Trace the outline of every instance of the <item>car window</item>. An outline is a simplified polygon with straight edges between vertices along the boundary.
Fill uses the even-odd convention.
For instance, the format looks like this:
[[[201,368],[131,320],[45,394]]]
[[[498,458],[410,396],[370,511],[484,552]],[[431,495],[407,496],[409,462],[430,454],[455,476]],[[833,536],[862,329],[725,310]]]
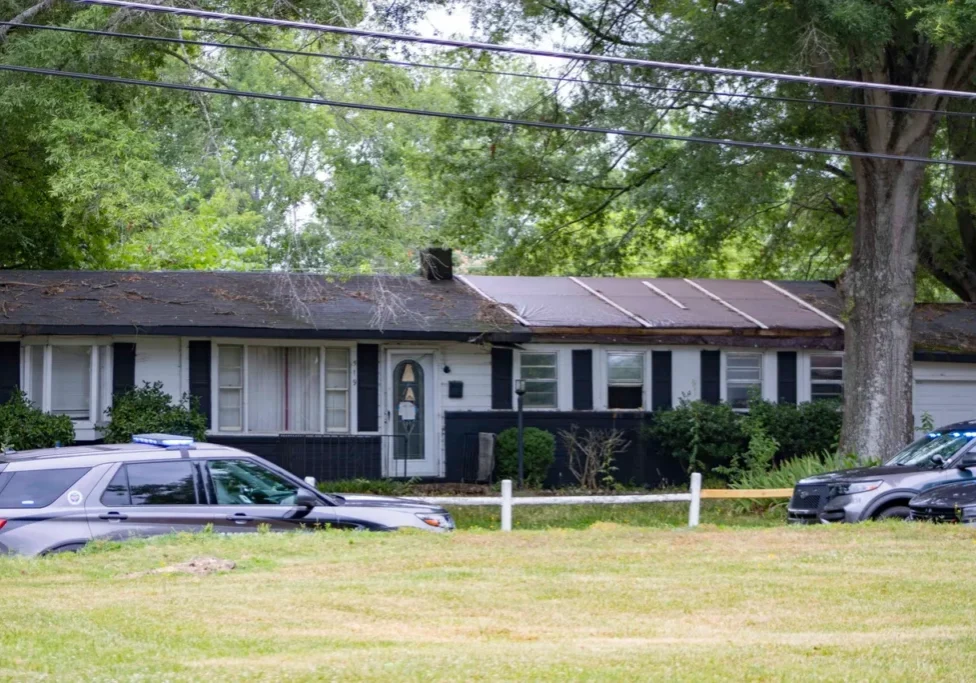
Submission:
[[[112,490],[111,496],[118,496],[117,500],[121,500],[122,493],[120,475],[123,469],[128,481],[128,493],[131,505],[191,505],[197,503],[196,489],[192,465],[187,460],[176,460],[145,463],[132,463],[124,465],[109,486]],[[114,504],[126,504],[124,501]]]
[[[124,505],[131,505],[126,467],[122,465],[117,472],[103,493],[100,500],[103,505],[110,507]]]
[[[216,495],[217,504],[224,505],[293,505],[298,489],[296,485],[274,472],[256,463],[245,460],[215,460],[208,463],[208,467]]]
[[[918,440],[907,447],[884,464],[889,465],[911,466],[927,468],[937,468],[942,464],[932,460],[937,455],[941,457],[943,461],[947,461],[972,438],[972,433],[948,432],[933,432]]]
[[[61,496],[86,473],[90,471],[90,468],[71,468],[69,469],[37,470],[14,472],[0,491],[0,508],[39,508],[48,506]]]

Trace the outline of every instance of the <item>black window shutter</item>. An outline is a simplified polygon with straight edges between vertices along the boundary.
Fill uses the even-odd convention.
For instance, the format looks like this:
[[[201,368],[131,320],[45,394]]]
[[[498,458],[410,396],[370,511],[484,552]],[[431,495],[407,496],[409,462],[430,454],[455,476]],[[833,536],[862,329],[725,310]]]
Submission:
[[[497,410],[512,410],[513,355],[513,349],[501,348],[491,348],[491,375],[492,409]]]
[[[672,409],[672,357],[670,351],[652,351],[652,389],[651,406],[653,411]]]
[[[198,399],[200,411],[206,416],[206,425],[209,429],[212,424],[211,373],[211,342],[206,340],[189,341],[189,395]]]
[[[375,344],[358,344],[357,349],[357,431],[362,432],[378,432],[379,406],[379,346]]]
[[[593,410],[593,372],[592,350],[572,350],[572,370],[573,410]]]
[[[797,400],[797,353],[794,351],[785,351],[777,353],[777,363],[778,399],[779,403],[796,404]]]
[[[19,342],[0,342],[0,403],[6,403],[19,388],[20,380],[20,368],[21,362]]]
[[[716,404],[720,403],[720,385],[721,381],[720,360],[720,351],[703,350],[701,353],[701,400],[707,403]]]
[[[113,396],[121,395],[135,388],[135,373],[136,343],[114,343],[113,348],[113,359],[112,392]]]

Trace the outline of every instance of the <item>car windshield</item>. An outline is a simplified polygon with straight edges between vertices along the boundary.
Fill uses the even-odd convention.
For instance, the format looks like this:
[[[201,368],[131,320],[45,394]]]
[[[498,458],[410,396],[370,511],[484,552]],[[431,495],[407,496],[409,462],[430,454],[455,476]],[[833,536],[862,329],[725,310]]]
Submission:
[[[934,456],[940,456],[944,462],[954,455],[960,448],[974,437],[976,433],[970,432],[933,432],[913,443],[885,463],[886,465],[905,466],[911,466],[929,468],[937,467],[940,463],[933,461]]]

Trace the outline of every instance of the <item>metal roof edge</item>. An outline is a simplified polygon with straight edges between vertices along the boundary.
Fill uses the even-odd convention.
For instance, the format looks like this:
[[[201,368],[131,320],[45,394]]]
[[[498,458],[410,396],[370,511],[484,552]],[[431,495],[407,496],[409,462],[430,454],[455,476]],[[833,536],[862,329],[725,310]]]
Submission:
[[[762,280],[762,282],[776,291],[786,296],[819,316],[835,325],[843,331],[846,327],[837,320],[798,296],[784,288],[779,286],[768,280]]]

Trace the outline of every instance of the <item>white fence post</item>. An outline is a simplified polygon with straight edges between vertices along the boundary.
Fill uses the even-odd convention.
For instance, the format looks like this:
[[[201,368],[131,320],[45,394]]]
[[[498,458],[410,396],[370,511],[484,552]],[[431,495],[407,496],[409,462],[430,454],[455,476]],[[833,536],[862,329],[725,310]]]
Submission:
[[[689,509],[689,527],[695,527],[699,525],[700,511],[700,506],[702,482],[702,475],[696,472],[691,474],[691,483],[690,487],[691,499]]]
[[[505,532],[511,531],[512,527],[512,482],[509,478],[501,481],[501,530]]]

